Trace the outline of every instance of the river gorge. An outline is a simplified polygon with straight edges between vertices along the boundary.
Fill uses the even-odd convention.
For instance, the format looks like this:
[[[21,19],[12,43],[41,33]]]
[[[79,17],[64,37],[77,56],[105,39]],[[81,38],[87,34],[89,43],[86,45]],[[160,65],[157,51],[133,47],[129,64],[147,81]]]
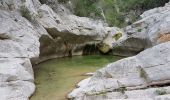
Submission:
[[[77,56],[70,58],[59,58],[51,60],[49,60],[34,66],[35,80],[36,88],[37,86],[35,94],[31,97],[31,100],[48,100],[50,97],[50,100],[67,100],[66,98],[68,93],[72,91],[72,90],[79,81],[81,80],[89,77],[89,76],[84,74],[88,73],[93,72],[101,68],[107,64],[118,60],[122,58],[122,57],[117,56],[101,55],[93,55],[89,56]]]
[[[169,0],[0,0],[0,95],[1,93],[0,100],[85,100],[163,100],[170,99],[170,14],[170,4]]]

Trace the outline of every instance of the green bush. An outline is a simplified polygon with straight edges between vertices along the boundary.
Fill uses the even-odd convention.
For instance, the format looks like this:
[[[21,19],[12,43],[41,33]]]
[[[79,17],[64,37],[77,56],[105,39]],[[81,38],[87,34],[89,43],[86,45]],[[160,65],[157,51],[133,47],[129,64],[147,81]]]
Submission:
[[[76,15],[81,16],[104,19],[110,26],[116,26],[123,27],[127,25],[128,24],[125,20],[125,17],[127,17],[127,13],[131,19],[130,22],[131,23],[135,21],[136,21],[140,14],[146,10],[150,9],[155,7],[162,6],[167,2],[169,2],[169,0],[70,0],[73,2],[74,6],[74,10]],[[140,13],[137,13],[137,11],[140,11]],[[60,0],[63,1],[68,1],[66,0]],[[133,13],[128,13],[131,11]],[[103,11],[104,17],[102,14]]]
[[[70,0],[58,0],[59,3],[65,3],[69,1]]]
[[[167,94],[166,89],[162,88],[160,89],[158,89],[154,92],[159,95],[163,95]]]
[[[146,80],[147,80],[148,75],[147,74],[145,70],[141,67],[139,67],[139,71],[140,77]]]
[[[38,25],[38,23],[35,16],[32,14],[31,13],[27,7],[23,6],[22,7],[21,5],[20,10],[22,17],[24,17],[35,25]]]
[[[22,16],[29,20],[31,20],[31,14],[27,7],[23,6],[21,6],[20,11]]]
[[[136,30],[139,32],[141,32],[143,30],[139,28],[139,29]]]

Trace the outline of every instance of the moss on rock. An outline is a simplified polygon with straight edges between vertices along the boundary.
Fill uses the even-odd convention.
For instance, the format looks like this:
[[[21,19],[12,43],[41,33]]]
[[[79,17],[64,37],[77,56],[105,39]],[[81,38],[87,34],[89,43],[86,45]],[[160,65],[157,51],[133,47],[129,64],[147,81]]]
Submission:
[[[122,37],[122,33],[120,32],[116,33],[113,37],[113,39],[117,40],[116,41],[120,38]]]
[[[110,50],[110,46],[104,43],[100,43],[98,46],[99,51],[100,51],[105,54],[109,52]]]

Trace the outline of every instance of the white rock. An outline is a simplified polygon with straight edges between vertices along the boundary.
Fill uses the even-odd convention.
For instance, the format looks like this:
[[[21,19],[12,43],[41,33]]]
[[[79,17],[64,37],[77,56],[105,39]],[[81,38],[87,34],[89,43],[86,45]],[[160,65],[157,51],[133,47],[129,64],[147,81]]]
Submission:
[[[106,27],[108,26],[104,26],[103,22],[99,21],[95,21],[91,19],[83,17],[80,17],[70,14],[65,13],[64,11],[62,16],[60,13],[55,13],[49,6],[44,4],[39,9],[39,14],[40,16],[39,21],[48,31],[49,29],[49,33],[53,36],[57,35],[62,37],[63,38],[67,38],[64,36],[68,35],[68,36],[72,35],[75,36],[79,36],[79,35],[83,37],[84,35],[84,38],[90,40],[89,37],[93,37],[93,39],[97,38],[101,38],[105,37],[106,33]]]
[[[78,45],[76,44],[84,45],[84,43],[91,41],[98,41],[102,40],[105,36],[106,28],[105,30],[106,25],[101,21],[95,21],[91,19],[83,17],[79,17],[71,14],[68,9],[61,5],[57,3],[55,11],[54,12],[52,8],[45,4],[41,4],[38,0],[1,0],[0,5],[0,93],[1,95],[0,100],[28,100],[31,95],[34,91],[35,87],[33,83],[34,79],[34,76],[30,59],[34,60],[38,58],[41,50],[40,49],[40,40],[42,36],[45,36],[52,41],[52,45],[57,45],[57,48],[51,48],[57,53],[56,55],[60,57],[64,55],[60,52],[65,52],[63,48],[66,48],[63,42],[67,40],[73,44],[71,45]],[[25,13],[21,12],[26,9]],[[42,41],[48,43],[49,46],[48,41]],[[56,54],[51,54],[54,55]]]
[[[84,87],[87,83],[88,85],[88,81],[89,82],[91,78],[86,78],[88,79],[85,79],[81,81],[77,84],[77,87]]]
[[[141,20],[138,21],[134,23],[130,26],[125,27],[124,30],[125,33],[123,34],[122,38],[118,39],[117,41],[113,41],[112,45],[113,49],[113,52],[116,54],[128,56],[128,53],[131,57],[131,55],[135,55],[143,50],[158,44],[165,42],[170,41],[170,34],[169,36],[170,31],[169,26],[170,28],[170,8],[169,4],[167,4],[163,7],[160,7],[152,9],[143,13],[141,16]],[[120,53],[118,51],[119,49]]]
[[[84,76],[93,76],[95,74],[92,72],[90,72],[83,75]]]
[[[27,99],[31,96],[35,89],[35,85],[33,83],[26,81],[21,81],[17,80],[19,81],[5,82],[1,82],[0,85],[0,90],[1,96],[0,100],[29,100]]]
[[[80,87],[74,91],[73,89],[73,93],[77,93],[75,97],[70,95],[68,96],[73,97],[76,99],[74,100],[79,100],[75,98],[81,98],[80,100],[85,100],[87,99],[83,99],[84,97],[85,96],[92,95],[92,98],[88,98],[87,100],[93,100],[93,96],[98,97],[95,95],[101,94],[106,95],[111,91],[113,91],[121,88],[122,87],[126,87],[127,90],[144,88],[151,85],[157,85],[162,84],[169,83],[170,77],[169,73],[170,73],[169,67],[170,63],[170,54],[169,56],[170,50],[170,42],[167,42],[153,47],[142,52],[135,56],[123,59],[111,64],[107,65],[105,68],[98,70],[88,83],[87,82],[86,86]],[[136,95],[131,93],[133,97],[134,96],[138,96]],[[108,99],[106,96],[103,100]],[[137,93],[138,92],[132,91],[133,93]],[[149,95],[148,93],[145,94]],[[101,98],[100,95],[99,98]],[[111,97],[114,98],[114,97],[115,96]]]

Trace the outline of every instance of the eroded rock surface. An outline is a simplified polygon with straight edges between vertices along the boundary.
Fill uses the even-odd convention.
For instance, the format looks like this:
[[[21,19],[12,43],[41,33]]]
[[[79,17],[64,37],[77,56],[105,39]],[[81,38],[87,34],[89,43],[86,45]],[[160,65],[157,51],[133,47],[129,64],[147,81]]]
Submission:
[[[160,43],[169,41],[169,14],[169,3],[164,7],[154,9],[143,14],[143,20],[137,22],[133,25],[128,27],[124,31],[114,27],[110,28],[104,23],[101,21],[96,21],[88,18],[75,16],[67,9],[62,5],[57,2],[57,0],[36,0],[1,0],[0,3],[0,94],[2,94],[1,100],[28,100],[35,90],[34,79],[31,62],[35,63],[41,58],[45,60],[49,58],[76,55],[81,55],[84,47],[86,43],[97,42],[103,40],[102,44],[108,44],[105,49],[101,48],[104,52],[113,47],[120,46],[124,46],[126,50],[133,50],[137,53],[147,48]],[[82,83],[88,83],[88,89],[85,85],[79,84],[80,88],[76,89],[69,97],[75,97],[80,99],[85,98],[89,99],[94,98],[93,94],[102,94],[107,95],[110,90],[112,94],[106,99],[111,99],[115,97],[122,97],[121,94],[111,90],[122,88],[122,84],[129,89],[137,89],[155,84],[165,83],[169,82],[168,70],[169,60],[169,43],[164,43],[143,52],[136,56],[119,61],[114,64],[110,64],[107,68],[100,70],[87,82],[89,79]],[[140,77],[139,72],[144,70],[143,74],[147,76]],[[167,71],[166,75],[160,72]],[[98,100],[102,97],[95,96]],[[161,69],[160,66],[165,67],[165,69]],[[113,33],[108,34],[108,30]],[[111,73],[114,69],[116,73]],[[155,70],[159,74],[154,74]],[[138,29],[138,24],[139,26],[142,29]],[[147,59],[143,57],[148,57]]]
[[[110,49],[110,42],[112,45],[113,53],[127,56],[137,54],[136,56],[129,57],[107,65],[106,67],[95,72],[95,74],[91,78],[83,80],[78,84],[79,88],[74,89],[67,97],[73,100],[116,100],[122,100],[126,99],[131,100],[157,100],[170,99],[169,87],[170,79],[169,75],[170,71],[170,44],[169,35],[170,31],[169,28],[170,22],[169,24],[170,10],[169,12],[170,7],[170,3],[168,3],[163,7],[156,8],[145,12],[141,15],[142,19],[136,22],[130,26],[128,26],[121,31],[123,35],[116,36],[120,32],[115,32],[103,41],[107,44]],[[114,38],[114,41],[110,38]],[[109,40],[113,41],[108,42]]]
[[[95,42],[99,42],[101,40],[106,36],[107,30],[107,25],[106,25],[101,21],[95,21],[91,19],[83,17],[79,17],[71,14],[70,13],[66,8],[61,5],[57,5],[62,8],[57,8],[57,10],[53,11],[51,7],[50,9],[50,6],[43,4],[38,10],[39,15],[38,22],[46,29],[50,36],[44,36],[41,38],[40,39],[41,44],[42,42],[41,48],[47,48],[45,49],[41,49],[42,51],[43,52],[39,55],[42,56],[48,56],[46,55],[53,57],[57,56],[61,57],[62,56],[81,55],[83,52],[82,53],[83,48],[85,45],[85,43]],[[51,48],[48,48],[46,47],[50,45],[45,43],[47,43],[47,41],[51,43]],[[48,57],[44,57],[42,58],[46,58]],[[56,11],[57,13],[54,12]]]
[[[170,10],[169,12],[170,7],[170,3],[168,3],[163,7],[155,8],[147,11],[142,14],[141,16],[141,20],[138,21],[129,26],[125,27],[123,30],[124,33],[122,35],[118,40],[112,42],[113,53],[117,55],[129,56],[138,54],[140,52],[148,48],[161,43],[165,42],[170,41],[170,34],[169,36],[170,30],[169,28],[170,24]]]
[[[0,93],[1,95],[0,100],[28,100],[35,90],[34,80],[34,76],[31,62],[36,63],[41,57],[45,60],[50,58],[50,56],[55,57],[59,57],[71,55],[81,55],[84,45],[88,42],[97,42],[101,40],[105,37],[107,29],[106,30],[107,25],[106,25],[101,21],[96,21],[88,18],[75,16],[70,13],[69,10],[55,0],[55,6],[51,5],[52,0],[47,0],[43,2],[38,0],[1,0],[0,3]]]
[[[69,98],[73,98],[73,100],[93,100],[97,98],[97,100],[118,99],[124,99],[128,98],[132,99],[144,97],[148,97],[153,99],[160,94],[155,95],[155,93],[153,96],[153,91],[151,87],[151,91],[149,87],[152,86],[161,85],[169,83],[170,75],[169,76],[170,69],[169,71],[170,59],[170,42],[166,42],[155,46],[144,51],[135,56],[126,58],[118,61],[114,63],[109,64],[104,68],[97,71],[91,78],[87,83],[87,79],[84,85],[80,85],[80,87],[74,90],[73,91],[72,93],[68,95]],[[164,93],[169,95],[169,92]],[[149,88],[149,89],[144,90],[146,89],[143,88]],[[169,91],[169,89],[166,90]]]
[[[38,40],[40,33],[38,33],[37,29],[36,31],[29,21],[28,22],[25,18],[21,17],[19,13],[10,11],[2,10],[0,10],[0,38],[1,36],[0,43],[0,92],[1,96],[0,100],[28,100],[28,99],[33,93],[35,89],[34,81],[34,77],[32,67],[30,60],[30,58],[37,57],[38,57],[39,53],[39,46],[40,44]]]

